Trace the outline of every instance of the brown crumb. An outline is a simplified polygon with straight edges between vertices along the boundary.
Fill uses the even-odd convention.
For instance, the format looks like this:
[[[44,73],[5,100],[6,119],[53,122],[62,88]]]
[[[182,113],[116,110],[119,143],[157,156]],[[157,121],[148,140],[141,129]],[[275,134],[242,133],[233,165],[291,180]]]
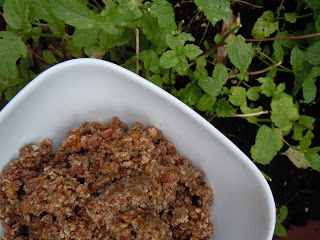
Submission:
[[[213,194],[211,189],[203,180],[205,176],[203,172],[192,167],[191,162],[177,154],[174,146],[163,138],[162,132],[152,126],[145,128],[138,122],[126,132],[126,125],[116,117],[106,125],[101,122],[84,122],[81,127],[69,131],[66,138],[54,155],[51,141],[45,138],[39,146],[31,144],[20,150],[19,160],[12,162],[2,173],[0,177],[0,220],[6,231],[1,240],[25,240],[29,239],[40,240],[48,239],[79,240],[117,239],[121,240],[132,239],[188,239],[192,240],[209,239],[213,232],[213,226],[209,219],[210,215],[209,208],[213,201]]]

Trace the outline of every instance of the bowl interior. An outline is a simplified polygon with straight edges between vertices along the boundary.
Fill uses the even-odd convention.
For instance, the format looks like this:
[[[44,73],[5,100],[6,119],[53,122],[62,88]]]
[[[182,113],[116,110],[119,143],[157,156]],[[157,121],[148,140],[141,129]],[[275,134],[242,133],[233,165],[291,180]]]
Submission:
[[[272,240],[275,221],[275,210],[274,201],[269,186],[255,165],[232,143],[198,114],[166,92],[133,73],[111,63],[94,59],[77,59],[58,64],[41,74],[24,88],[0,113],[0,150],[1,156],[0,171],[6,166],[10,160],[17,158],[19,149],[28,143],[39,144],[43,138],[50,138],[53,142],[55,149],[60,144],[68,130],[81,125],[85,121],[99,120],[106,122],[110,121],[113,116],[117,116],[129,126],[138,121],[145,125],[153,125],[163,131],[165,138],[175,145],[179,154],[191,160],[195,167],[202,169],[206,174],[206,181],[214,191],[214,204],[211,210],[215,231],[213,236],[214,240]]]

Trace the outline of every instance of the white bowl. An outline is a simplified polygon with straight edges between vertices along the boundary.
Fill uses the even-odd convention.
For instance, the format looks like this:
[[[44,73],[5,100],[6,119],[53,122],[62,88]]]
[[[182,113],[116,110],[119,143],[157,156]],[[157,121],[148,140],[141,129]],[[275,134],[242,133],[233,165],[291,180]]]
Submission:
[[[171,95],[139,76],[121,67],[105,61],[93,59],[76,59],[59,64],[42,73],[24,88],[0,113],[0,171],[6,166],[10,160],[17,158],[19,148],[29,143],[39,144],[43,138],[52,138],[55,150],[64,138],[68,130],[80,125],[85,121],[98,120],[108,122],[114,115],[130,125],[138,121],[145,125],[153,125],[163,131],[165,138],[175,145],[179,154],[191,160],[196,167],[206,171],[206,181],[212,188],[214,192],[214,203],[211,209],[214,231],[213,240],[271,240],[273,235],[275,220],[275,205],[271,191],[265,179],[255,165],[230,141],[209,123],[194,111]],[[2,235],[3,227],[0,233]]]

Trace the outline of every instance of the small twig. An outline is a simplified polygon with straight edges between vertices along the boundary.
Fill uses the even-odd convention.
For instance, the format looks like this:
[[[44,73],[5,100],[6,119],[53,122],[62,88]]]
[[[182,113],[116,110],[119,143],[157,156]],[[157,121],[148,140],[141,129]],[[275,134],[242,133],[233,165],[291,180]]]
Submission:
[[[254,42],[267,41],[284,40],[289,40],[302,39],[314,37],[320,36],[320,33],[317,33],[313,34],[299,36],[285,37],[270,38],[258,39],[246,39],[246,42]]]
[[[103,7],[99,4],[97,0],[93,0],[96,6],[100,12],[103,11]]]
[[[262,6],[260,6],[249,3],[245,1],[239,0],[233,0],[232,3],[233,4],[238,2],[243,4],[251,6],[257,8],[265,8]]]
[[[206,28],[201,40],[200,40],[199,45],[199,47],[202,43],[204,39],[210,24],[210,21],[208,21]]]
[[[270,112],[267,110],[263,111],[257,112],[254,113],[244,114],[237,114],[230,116],[233,117],[241,117],[239,118],[246,117],[258,116],[260,115],[267,114]]]
[[[139,44],[140,46],[139,39],[139,30],[140,29],[136,28],[133,30],[135,31],[136,43],[136,74],[139,74],[139,49],[140,51],[139,47],[140,49]]]
[[[42,61],[48,64],[49,65],[54,66],[52,65],[56,65],[55,64],[48,61],[43,58],[34,51],[28,43],[25,44],[29,47],[29,48],[33,55]]]
[[[246,76],[250,75],[254,75],[263,74],[261,73],[267,72],[276,67],[280,66],[282,63],[282,61],[279,62],[274,65],[258,71],[251,72],[247,72],[242,75]],[[234,75],[228,76],[228,79],[232,79],[237,77],[240,74],[238,74]]]

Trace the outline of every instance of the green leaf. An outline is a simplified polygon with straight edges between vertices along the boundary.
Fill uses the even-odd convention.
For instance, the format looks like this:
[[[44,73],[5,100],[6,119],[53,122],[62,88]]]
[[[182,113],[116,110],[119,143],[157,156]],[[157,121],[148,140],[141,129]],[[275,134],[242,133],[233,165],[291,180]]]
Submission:
[[[280,151],[282,149],[283,145],[283,131],[281,129],[277,128],[274,128],[272,129],[277,139],[277,151]]]
[[[231,104],[233,104],[235,106],[240,106],[246,103],[246,89],[244,87],[240,87],[232,86],[231,89],[231,95],[229,97]]]
[[[317,0],[304,0],[304,1],[307,5],[308,7],[314,10],[319,9],[320,7],[320,2]]]
[[[293,125],[293,134],[292,139],[297,140],[295,141],[300,141],[303,137],[303,133],[307,128],[305,126],[297,125]]]
[[[275,100],[274,98],[271,102],[271,119],[274,124],[279,128],[284,131],[288,131],[291,130],[293,122],[299,119],[299,114],[298,109],[294,106],[293,101],[292,99],[287,97],[288,98],[282,98]]]
[[[246,72],[248,68],[251,63],[254,53],[253,48],[251,43],[247,44],[242,36],[238,35],[237,35],[227,42],[227,46],[226,47],[228,54],[228,56],[232,64],[237,67],[240,71],[240,73],[242,73]]]
[[[37,40],[38,42],[40,38],[40,34],[42,33],[42,28],[39,26],[35,26],[37,27],[33,27],[31,31],[33,41],[37,42]]]
[[[280,237],[285,237],[286,239],[287,235],[287,231],[283,225],[281,224],[276,224],[275,226],[275,230],[274,234]]]
[[[207,62],[206,59],[208,57],[204,56],[199,57],[196,61],[196,70],[194,71],[194,75],[195,79],[199,79],[203,77],[207,77],[208,75],[208,73],[206,69]]]
[[[16,29],[22,30],[26,32],[30,32],[32,28],[31,24],[29,22],[28,16],[30,11],[29,8],[30,0],[8,0],[4,2],[3,9],[3,16],[6,22],[11,28]]]
[[[96,27],[92,29],[80,29],[76,28],[72,36],[74,46],[78,48],[86,47],[97,44],[100,30],[98,27]]]
[[[289,159],[297,168],[302,169],[306,169],[310,167],[311,167],[309,162],[307,161],[305,153],[302,152],[298,150],[292,148],[288,148],[283,154],[287,156]]]
[[[27,47],[23,41],[21,40],[21,36],[20,36],[15,33],[10,32],[6,31],[0,31],[0,66],[1,64],[0,73],[0,77],[7,79],[13,79],[17,78],[18,74],[17,66],[16,65],[16,61],[22,56],[26,57],[27,53]]]
[[[223,20],[227,23],[231,18],[232,11],[230,7],[230,2],[226,0],[195,0],[195,2],[199,10],[203,12],[206,17],[212,24],[214,26],[218,21]]]
[[[150,8],[150,13],[158,19],[158,25],[162,28],[164,28],[169,32],[176,30],[177,27],[175,22],[174,9],[173,7],[168,1],[164,0],[157,0],[153,2]]]
[[[236,113],[236,109],[232,107],[232,105],[227,102],[225,97],[216,102],[215,107],[216,112],[219,117],[229,117],[235,114]]]
[[[174,67],[174,68],[180,76],[182,76],[186,75],[188,68],[188,63],[186,59],[184,58],[186,57],[182,57],[182,59],[180,56],[179,61]]]
[[[188,44],[184,46],[183,49],[184,54],[191,60],[195,59],[197,57],[201,54],[202,54],[203,51],[197,46],[193,44]]]
[[[274,15],[272,11],[268,10],[263,13],[261,17],[259,17],[254,25],[251,33],[253,37],[258,39],[260,38],[264,38],[268,37],[277,30],[279,29],[279,23],[278,21],[274,21]]]
[[[300,50],[298,46],[295,46],[292,50],[290,56],[290,63],[292,67],[293,72],[296,74],[303,69],[304,59],[304,55],[302,51]]]
[[[171,49],[176,50],[182,49],[186,41],[192,41],[196,40],[192,36],[191,34],[182,32],[177,36],[173,36],[171,33],[166,35],[166,42]]]
[[[279,210],[279,212],[277,216],[277,223],[281,223],[287,218],[288,214],[288,208],[284,205],[282,205]]]
[[[245,105],[241,105],[243,106],[240,106],[241,112],[244,114],[249,114],[259,112],[263,110],[262,106],[260,106],[256,108],[249,108],[249,107]],[[258,117],[256,116],[249,116],[251,117],[246,117],[247,121],[251,123],[256,124],[258,121]]]
[[[54,63],[59,63],[56,58],[54,54],[49,50],[44,50],[43,53],[43,58],[49,62]]]
[[[280,61],[282,61],[284,56],[284,52],[280,43],[278,42],[280,41],[274,41],[273,46],[275,58],[275,60],[279,62]]]
[[[315,65],[319,65],[320,63],[320,42],[316,42],[316,43],[308,47],[307,49],[305,58],[310,64]]]
[[[250,87],[247,91],[247,95],[248,99],[252,101],[256,101],[258,100],[260,96],[259,91],[260,93],[260,87],[254,86],[256,87]]]
[[[319,173],[320,171],[320,155],[317,153],[320,151],[320,147],[316,147],[314,148],[310,148],[306,154],[306,157],[310,164],[313,169],[318,171]]]
[[[294,98],[298,92],[301,88],[303,83],[307,77],[309,77],[311,71],[313,66],[305,61],[303,65],[303,69],[299,72],[296,74],[295,75],[294,86],[291,94]]]
[[[269,77],[261,77],[256,80],[261,83],[260,89],[261,93],[268,97],[272,97],[277,88],[276,84],[275,84],[273,79]]]
[[[300,150],[303,151],[309,148],[312,142],[312,140],[314,137],[314,135],[311,130],[308,130],[306,134],[303,137],[300,142]]]
[[[103,49],[99,46],[92,45],[84,48],[84,52],[89,58],[93,58],[102,59],[106,52],[107,51]]]
[[[296,13],[292,12],[294,13],[285,13],[284,16],[286,20],[287,21],[291,23],[295,23],[297,21],[297,17]]]
[[[66,47],[68,51],[73,57],[78,58],[82,57],[82,49],[74,46],[72,39],[67,39],[66,42]]]
[[[125,31],[124,32],[120,31],[121,34],[120,35],[116,35],[110,34],[104,31],[100,31],[99,37],[100,43],[99,41],[101,48],[103,48],[104,50],[108,50],[114,47],[119,46],[117,47],[122,46],[129,43],[132,38],[134,37],[133,32],[129,29],[125,29],[127,30],[121,29]]]
[[[160,75],[153,75],[152,77],[151,75],[150,82],[151,82],[161,88],[162,88],[163,84],[163,83],[162,79]]]
[[[294,41],[290,40],[277,40],[277,42],[278,42],[284,47],[291,49],[294,47]],[[287,31],[281,31],[283,32],[278,32],[275,37],[278,38],[292,37],[293,35],[288,33]]]
[[[308,76],[305,80],[302,85],[303,95],[304,98],[307,103],[311,103],[315,98],[317,93],[317,88],[314,82],[314,79],[310,76]]]
[[[219,63],[215,66],[215,67],[212,74],[212,77],[205,77],[200,79],[198,83],[198,84],[203,90],[203,91],[207,93],[213,97],[217,97],[220,93],[223,87],[227,81],[228,79],[228,72],[225,66]]]
[[[167,69],[173,67],[177,65],[179,61],[179,57],[178,59],[176,52],[173,50],[167,50],[160,58],[159,65],[160,63],[160,67]]]
[[[252,157],[254,161],[264,165],[270,163],[273,158],[277,153],[277,138],[272,129],[265,125],[262,125],[259,129],[256,136],[255,144],[251,147],[250,152]]]
[[[216,97],[214,97],[206,93],[204,94],[203,94],[199,101],[197,105],[197,109],[201,111],[205,111],[212,107],[216,101]]]
[[[5,94],[5,98],[8,102],[17,94],[18,90],[14,89],[16,88],[10,87],[6,90]]]
[[[300,115],[299,122],[301,124],[310,129],[312,128],[312,126],[314,123],[316,119],[313,117],[308,116],[304,115]]]
[[[198,86],[194,85],[191,89],[188,95],[188,105],[192,106],[197,104],[202,96],[203,95],[201,90]]]
[[[140,53],[139,57],[142,61],[143,59],[144,66],[146,70],[149,70],[153,72],[158,72],[160,66],[159,65],[159,58],[158,56],[153,50],[149,49],[150,50],[146,50]]]
[[[47,0],[32,0],[30,4],[30,10],[29,17],[31,21],[36,22],[40,22],[40,20],[43,20],[47,22],[51,31],[54,33],[63,33],[65,32],[64,27],[65,29],[65,25],[63,21],[57,18],[53,12],[49,1]]]

